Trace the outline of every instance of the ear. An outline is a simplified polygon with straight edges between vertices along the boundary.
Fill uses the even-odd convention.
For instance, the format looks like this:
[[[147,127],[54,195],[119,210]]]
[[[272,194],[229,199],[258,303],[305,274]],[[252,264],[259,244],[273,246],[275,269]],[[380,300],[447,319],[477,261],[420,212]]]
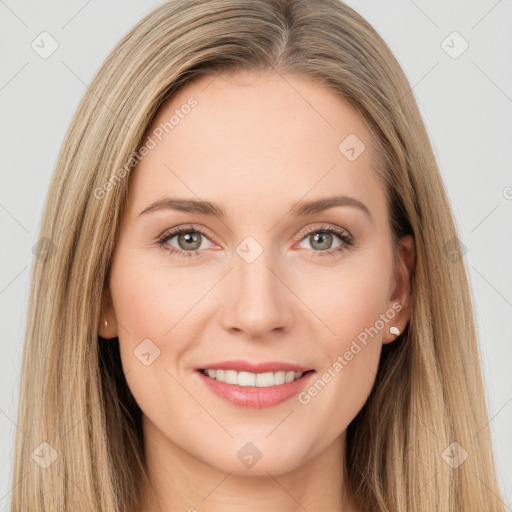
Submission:
[[[415,269],[415,244],[413,235],[406,235],[400,239],[397,249],[397,259],[395,263],[395,273],[394,277],[395,283],[395,287],[389,302],[389,307],[396,312],[395,317],[387,323],[383,333],[382,343],[390,343],[396,339],[398,335],[390,333],[389,328],[393,326],[397,327],[402,334],[410,318],[411,304],[411,277]]]
[[[117,336],[117,324],[110,289],[108,285],[103,292],[102,301],[102,306],[100,319],[100,323],[98,331],[99,334],[102,338],[109,339],[113,338]],[[107,322],[107,326],[105,326],[105,319]]]

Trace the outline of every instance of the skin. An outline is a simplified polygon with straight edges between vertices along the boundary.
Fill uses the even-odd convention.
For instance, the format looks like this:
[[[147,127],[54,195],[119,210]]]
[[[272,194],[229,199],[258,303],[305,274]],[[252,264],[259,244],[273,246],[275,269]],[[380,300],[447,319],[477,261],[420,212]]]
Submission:
[[[382,345],[396,339],[388,327],[405,328],[410,312],[410,277],[414,263],[414,246],[411,237],[401,239],[395,264],[384,188],[372,167],[373,158],[369,130],[359,113],[322,85],[298,77],[271,73],[236,73],[196,79],[165,102],[147,132],[147,136],[193,96],[199,104],[132,170],[126,207],[112,261],[111,277],[102,302],[108,326],[100,329],[105,338],[119,337],[123,369],[129,386],[143,413],[146,459],[153,492],[147,489],[143,512],[207,510],[211,512],[249,511],[358,511],[345,494],[341,462],[345,452],[345,430],[367,400],[375,379]],[[193,369],[213,362],[238,358],[250,361],[287,361],[316,369],[318,378],[349,348],[358,335],[398,302],[403,309],[376,334],[306,406],[293,397],[274,407],[259,410],[238,407],[212,394]],[[138,216],[150,203],[165,196],[207,200],[220,204],[226,211],[225,219],[165,209]],[[342,193],[365,203],[372,218],[353,206],[339,206],[301,218],[287,214],[295,201],[315,199]],[[156,240],[171,228],[190,224],[208,232],[206,237],[198,233],[201,257],[184,258],[168,252],[166,246],[187,251],[187,242],[177,235],[160,248]],[[342,228],[353,237],[354,244],[328,258],[318,254],[345,243],[333,233],[331,241],[317,241],[304,229],[326,225]],[[353,162],[346,158],[337,147],[348,134],[355,134],[367,147]],[[246,262],[235,250],[250,234],[264,251],[253,263]],[[148,367],[133,352],[148,337],[161,353]],[[249,469],[238,459],[237,452],[249,441],[262,453],[261,459]]]

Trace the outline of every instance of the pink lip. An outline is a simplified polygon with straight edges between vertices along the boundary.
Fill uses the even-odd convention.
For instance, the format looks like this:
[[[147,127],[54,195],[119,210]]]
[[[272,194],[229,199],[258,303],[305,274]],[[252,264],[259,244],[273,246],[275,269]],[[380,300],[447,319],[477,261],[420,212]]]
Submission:
[[[245,386],[239,386],[218,381],[209,377],[198,370],[196,372],[204,383],[213,393],[235,405],[248,408],[261,409],[275,406],[296,395],[304,388],[310,379],[316,372],[312,371],[303,375],[302,377],[289,383],[267,387]]]
[[[245,371],[253,373],[259,373],[283,371],[288,371],[305,372],[313,369],[311,368],[302,366],[283,362],[273,361],[258,363],[252,363],[242,360],[233,360],[229,361],[223,361],[210,364],[196,368],[196,370],[203,369],[221,369],[241,371]]]

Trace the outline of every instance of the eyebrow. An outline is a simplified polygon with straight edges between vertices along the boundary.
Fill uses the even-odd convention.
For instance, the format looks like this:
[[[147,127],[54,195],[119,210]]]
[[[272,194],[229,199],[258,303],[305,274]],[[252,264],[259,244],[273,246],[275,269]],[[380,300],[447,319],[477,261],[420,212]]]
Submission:
[[[210,201],[178,198],[174,198],[166,197],[155,201],[145,208],[138,216],[144,215],[154,211],[165,209],[174,210],[189,213],[193,213],[220,218],[226,218],[226,213],[222,207]],[[345,206],[355,207],[361,210],[372,220],[371,213],[366,205],[357,199],[344,195],[333,196],[306,201],[301,201],[292,205],[289,210],[290,214],[294,216],[302,217],[321,212],[334,207]]]

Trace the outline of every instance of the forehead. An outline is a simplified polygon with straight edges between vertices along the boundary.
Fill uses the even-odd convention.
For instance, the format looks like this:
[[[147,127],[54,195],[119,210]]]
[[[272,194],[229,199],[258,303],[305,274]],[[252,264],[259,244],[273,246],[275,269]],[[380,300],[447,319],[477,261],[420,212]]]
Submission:
[[[146,131],[142,144],[151,139],[151,148],[133,171],[130,179],[129,208],[140,211],[150,202],[165,195],[208,199],[219,204],[231,215],[260,208],[267,210],[275,203],[281,206],[300,200],[337,193],[355,197],[384,212],[386,208],[382,187],[373,168],[375,156],[371,134],[362,116],[332,90],[316,82],[296,76],[273,73],[238,72],[198,78],[182,87],[162,105]]]

